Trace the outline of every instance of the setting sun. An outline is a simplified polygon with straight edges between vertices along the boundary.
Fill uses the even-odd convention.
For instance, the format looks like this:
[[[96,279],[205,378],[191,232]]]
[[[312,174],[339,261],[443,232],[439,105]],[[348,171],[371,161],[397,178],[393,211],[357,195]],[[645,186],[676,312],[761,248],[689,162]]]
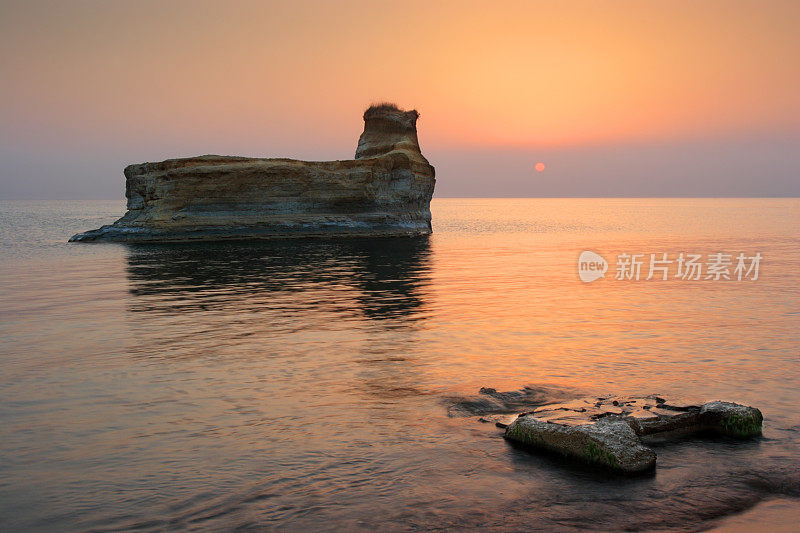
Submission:
[[[534,167],[537,172],[542,172],[545,170],[546,166],[543,162],[537,162]]]

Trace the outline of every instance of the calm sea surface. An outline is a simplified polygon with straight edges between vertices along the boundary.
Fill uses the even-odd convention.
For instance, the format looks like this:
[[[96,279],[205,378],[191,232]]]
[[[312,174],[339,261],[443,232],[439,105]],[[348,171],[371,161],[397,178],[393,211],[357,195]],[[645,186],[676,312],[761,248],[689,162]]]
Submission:
[[[437,528],[695,530],[752,523],[796,526],[800,493],[800,199],[442,199],[433,201],[434,236],[421,239],[262,242],[183,245],[66,244],[71,234],[111,222],[125,211],[123,202],[0,202],[0,530],[212,529],[397,530]],[[479,399],[482,386],[508,392],[529,387],[532,404],[607,391],[732,400],[759,406],[765,415],[764,438],[752,441],[690,439],[659,448],[656,474],[631,478],[610,475],[512,447],[485,417],[496,414]],[[677,253],[762,255],[758,280],[726,281],[646,280],[650,253]],[[576,260],[583,249],[601,253],[611,264],[605,278],[588,284],[578,280]],[[641,281],[613,279],[619,253],[645,254]]]

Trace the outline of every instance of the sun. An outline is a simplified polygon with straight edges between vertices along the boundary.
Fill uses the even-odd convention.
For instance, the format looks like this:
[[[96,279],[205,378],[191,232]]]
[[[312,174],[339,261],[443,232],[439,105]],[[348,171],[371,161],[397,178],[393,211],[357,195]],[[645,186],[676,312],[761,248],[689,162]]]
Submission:
[[[542,172],[544,171],[546,167],[545,163],[541,162],[537,162],[534,167],[537,172]]]

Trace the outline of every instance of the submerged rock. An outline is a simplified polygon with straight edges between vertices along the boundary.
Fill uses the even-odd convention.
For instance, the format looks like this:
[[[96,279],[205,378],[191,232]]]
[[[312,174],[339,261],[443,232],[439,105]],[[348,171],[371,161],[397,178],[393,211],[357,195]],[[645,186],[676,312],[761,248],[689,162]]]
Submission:
[[[641,472],[655,468],[656,453],[645,444],[653,441],[705,432],[743,438],[761,435],[763,417],[759,409],[734,403],[718,401],[701,404],[686,402],[669,402],[656,396],[625,398],[612,397],[579,399],[565,403],[542,406],[529,413],[520,414],[506,429],[504,437],[532,447],[547,450],[590,463],[604,466],[625,472]]]
[[[463,397],[450,397],[446,399],[448,404],[448,415],[453,417],[468,416],[482,416],[515,415],[520,412],[538,407],[548,402],[561,401],[577,395],[574,391],[563,389],[556,389],[548,387],[537,386],[535,387],[526,387],[517,391],[500,392],[493,388],[482,387],[477,396]],[[509,416],[501,416],[503,423],[507,420]]]
[[[353,160],[310,162],[287,159],[268,159],[212,155],[131,165],[124,169],[128,212],[113,224],[72,236],[71,242],[100,241],[156,242],[315,236],[411,236],[431,234],[430,202],[435,184],[434,169],[421,153],[416,132],[417,111],[401,111],[393,104],[370,106],[364,114],[365,125]]]

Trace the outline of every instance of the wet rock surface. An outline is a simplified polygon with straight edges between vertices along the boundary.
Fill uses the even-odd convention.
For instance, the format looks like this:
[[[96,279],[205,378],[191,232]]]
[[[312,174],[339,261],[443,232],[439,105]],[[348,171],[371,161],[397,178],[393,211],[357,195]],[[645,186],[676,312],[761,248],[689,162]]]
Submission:
[[[74,235],[70,242],[113,241],[138,242],[172,242],[324,236],[415,236],[431,234],[430,202],[435,184],[434,169],[420,151],[416,130],[417,112],[400,110],[396,106],[385,104],[371,107],[364,114],[365,124],[354,160],[311,162],[280,158],[255,158],[211,155],[132,165],[125,168],[127,213],[113,224]]]
[[[518,413],[531,410],[555,401],[565,401],[580,395],[574,391],[543,386],[527,386],[520,390],[514,391],[498,391],[494,388],[482,387],[477,396],[461,397],[447,397],[448,415],[454,417],[482,416],[489,421],[504,421],[510,423]]]
[[[754,437],[761,434],[763,417],[759,409],[730,402],[716,401],[701,403],[669,399],[652,395],[643,397],[591,397],[540,406],[532,411],[521,414],[505,428],[505,438],[534,448],[546,450],[579,460],[625,472],[641,472],[654,469],[657,455],[646,444],[672,438],[702,433],[710,433],[740,438]]]

